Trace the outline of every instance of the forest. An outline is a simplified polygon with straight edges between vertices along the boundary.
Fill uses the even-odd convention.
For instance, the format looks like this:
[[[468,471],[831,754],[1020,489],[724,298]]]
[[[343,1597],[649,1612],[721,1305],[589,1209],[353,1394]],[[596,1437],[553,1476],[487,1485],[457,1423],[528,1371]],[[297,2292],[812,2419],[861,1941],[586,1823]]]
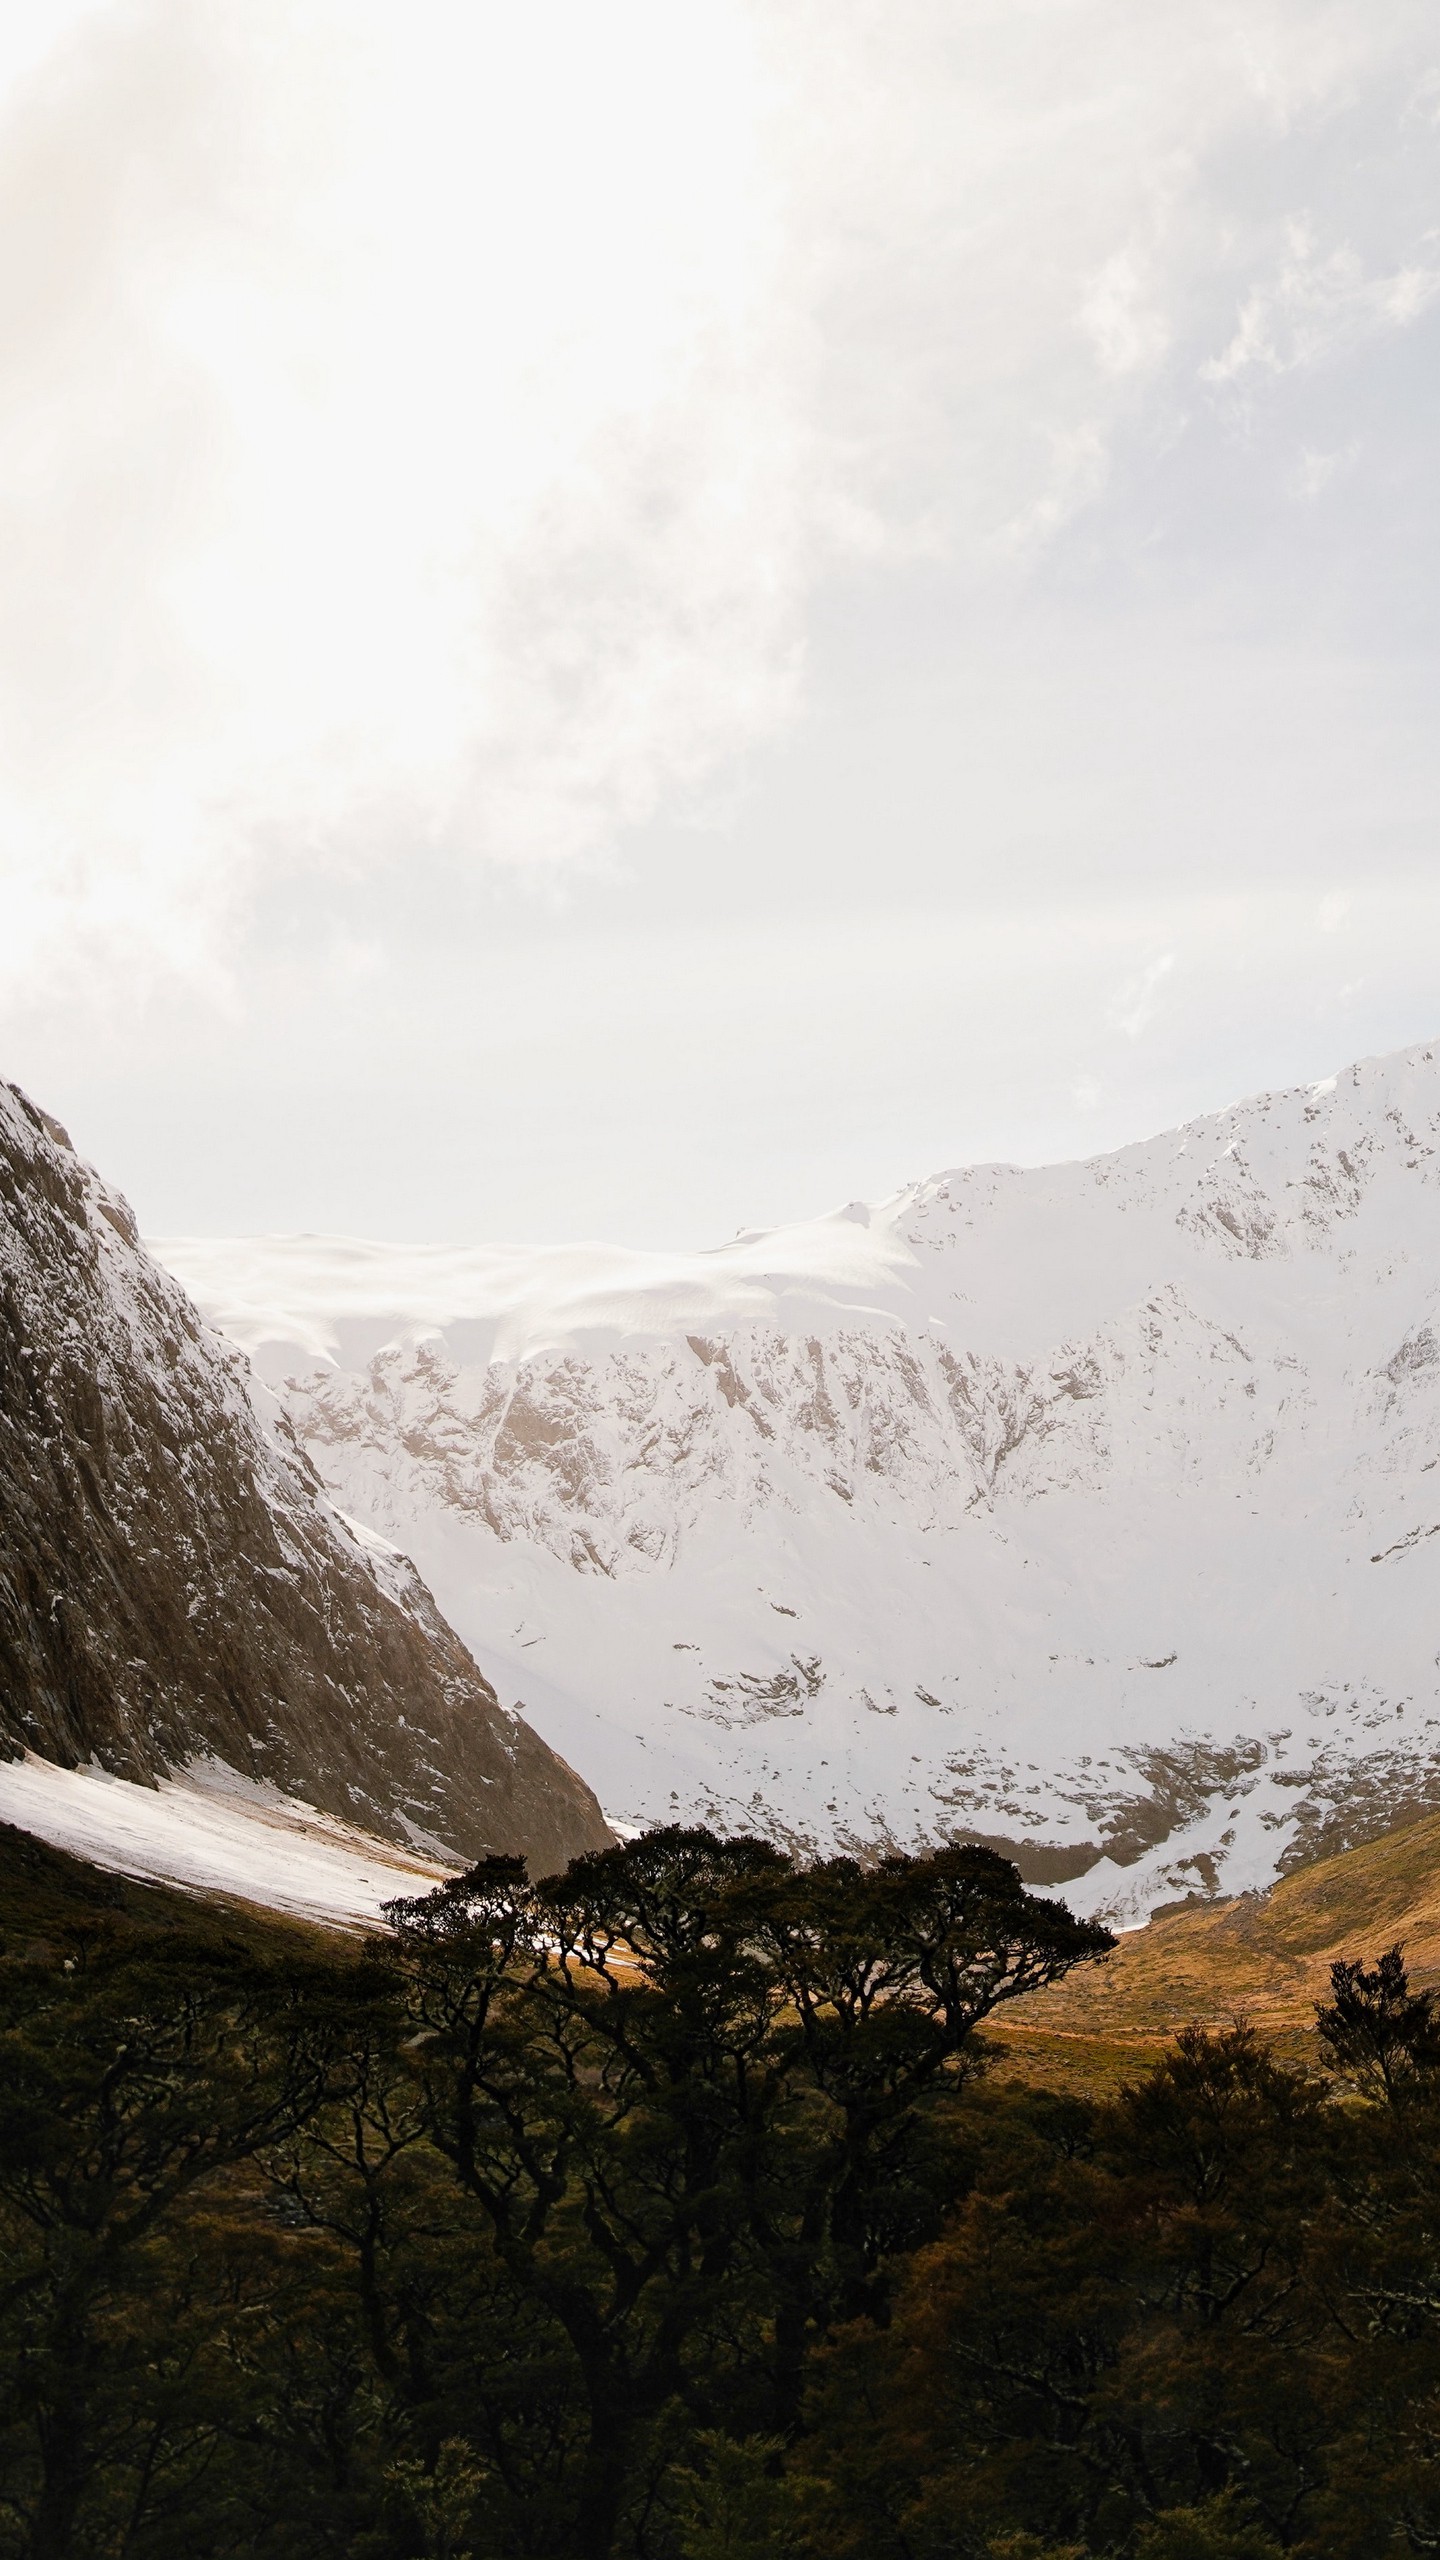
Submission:
[[[757,2560],[1357,2560],[1440,2548],[1440,2019],[1394,1949],[1337,1963],[1308,2064],[1281,2059],[1246,2022],[1188,2030],[1118,2094],[1084,2097],[1026,2084],[983,2031],[996,2010],[1105,1957],[1111,1942],[981,1847],[805,1866],[765,1842],[676,1827],[582,1859],[544,1883],[498,1859],[390,1912],[390,1934],[364,1943],[106,1878],[11,1832],[0,1843],[0,2553],[21,2560]]]

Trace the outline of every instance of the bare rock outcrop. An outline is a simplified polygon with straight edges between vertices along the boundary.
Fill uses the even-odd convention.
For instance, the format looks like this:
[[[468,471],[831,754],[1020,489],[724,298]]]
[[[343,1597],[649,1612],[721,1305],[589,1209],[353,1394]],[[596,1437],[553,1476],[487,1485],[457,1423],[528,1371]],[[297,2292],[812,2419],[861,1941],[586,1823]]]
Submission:
[[[142,1250],[128,1206],[75,1154],[63,1130],[13,1087],[0,1085],[0,1757],[28,1748],[67,1767],[93,1761],[117,1775],[149,1781],[207,1755],[383,1836],[471,1857],[493,1851],[522,1852],[544,1873],[610,1837],[591,1790],[495,1693],[406,1560],[334,1511],[279,1406],[253,1396],[244,1358],[206,1327],[178,1283]]]

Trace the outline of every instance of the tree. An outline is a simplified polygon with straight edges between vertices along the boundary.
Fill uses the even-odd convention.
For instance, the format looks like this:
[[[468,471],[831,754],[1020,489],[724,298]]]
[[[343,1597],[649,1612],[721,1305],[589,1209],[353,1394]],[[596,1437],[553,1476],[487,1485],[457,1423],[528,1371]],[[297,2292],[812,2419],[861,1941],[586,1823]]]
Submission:
[[[224,1944],[110,1942],[101,1931],[68,1959],[9,1960],[0,1971],[0,2219],[5,2244],[0,2323],[9,2351],[8,2414],[22,2422],[35,2454],[34,2494],[26,2498],[30,2560],[57,2560],[72,2549],[95,2455],[97,2417],[125,2348],[125,2323],[109,2316],[133,2286],[146,2248],[197,2187],[259,2153],[305,2118],[324,2093],[330,2048],[329,1977],[260,1965]]]
[[[967,2560],[1017,2533],[1112,2556],[1173,2549],[1258,2551],[1296,2544],[1325,2467],[1326,2446],[1346,2424],[1345,2359],[1330,2353],[1334,2331],[1309,2274],[1312,2223],[1329,2190],[1331,2127],[1317,2085],[1279,2065],[1247,2028],[1212,2036],[1190,2028],[1156,2068],[1111,2104],[1080,2110],[1002,2087],[978,2102],[976,2175],[939,2239],[906,2259],[888,2327],[851,2326],[820,2359],[812,2435],[794,2457],[831,2487],[805,2550],[823,2560]]]
[[[1433,2085],[1432,2076],[1440,2067],[1440,2002],[1434,1992],[1411,1992],[1401,1944],[1394,1945],[1368,1971],[1361,1961],[1338,1961],[1331,1966],[1332,2001],[1317,2005],[1317,2029],[1337,2068],[1368,2094],[1380,2094],[1391,2107],[1401,2109]]]
[[[759,2426],[796,2424],[805,2348],[833,2316],[863,2306],[887,2244],[927,2103],[961,2082],[973,2029],[996,2006],[1111,1945],[1109,1934],[1026,1892],[1007,1862],[975,1848],[802,1870],[768,1843],[673,1826],[575,1862],[562,1876],[532,1888],[517,1862],[491,1859],[433,1895],[389,1907],[400,1941],[426,2132],[487,2224],[509,2280],[564,2330],[581,2375],[590,2420],[575,2513],[581,2560],[605,2560],[627,2498],[665,2469],[663,2414],[674,2405],[698,2428],[709,2423],[716,2386]]]

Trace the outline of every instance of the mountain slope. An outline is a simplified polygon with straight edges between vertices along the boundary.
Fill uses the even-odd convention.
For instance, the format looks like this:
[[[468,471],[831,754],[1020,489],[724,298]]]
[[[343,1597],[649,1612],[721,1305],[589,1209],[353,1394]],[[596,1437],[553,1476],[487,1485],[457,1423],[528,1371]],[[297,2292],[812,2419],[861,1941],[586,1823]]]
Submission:
[[[209,1761],[397,1841],[471,1856],[489,1848],[524,1849],[545,1869],[608,1836],[590,1792],[525,1724],[503,1709],[409,1565],[333,1513],[278,1407],[268,1432],[252,1407],[244,1361],[205,1328],[177,1283],[140,1249],[128,1207],[77,1158],[63,1132],[11,1087],[0,1087],[0,1744],[67,1767],[90,1761],[122,1778],[145,1781]]]
[[[205,1900],[155,1881],[137,1881],[104,1869],[0,1819],[0,1965],[68,1954],[91,1959],[97,1940],[117,1946],[178,1936],[236,1947],[244,1956],[268,1955],[279,1960],[351,1953],[355,1943],[325,1926],[218,1898]]]
[[[1315,2062],[1314,2006],[1330,1996],[1330,1967],[1337,1958],[1374,1962],[1386,1948],[1401,1943],[1414,1987],[1440,1986],[1440,1816],[1431,1816],[1296,1872],[1262,1894],[1157,1915],[1146,1928],[1127,1933],[1103,1965],[1080,1968],[1062,1987],[1038,1992],[993,2026],[1003,2054],[1024,2073],[1064,2085],[1103,2086],[1136,2073],[1192,2020],[1219,2029],[1241,2014],[1291,2056]]]
[[[273,1914],[288,1914],[336,1931],[369,1930],[381,1925],[387,1901],[429,1891],[457,1868],[392,1845],[265,1785],[245,1781],[214,1759],[188,1765],[179,1777],[143,1783],[121,1779],[93,1766],[70,1770],[30,1753],[0,1764],[0,1823],[106,1872]]]
[[[1123,1922],[1186,1890],[1244,1889],[1440,1798],[1440,1545],[1440,1064],[1427,1046],[1294,1092],[1263,1096],[1117,1154],[1051,1168],[978,1167],[938,1176],[888,1200],[694,1255],[393,1248],[300,1237],[157,1248],[270,1381],[335,1498],[415,1556],[449,1615],[544,1731],[630,1820],[692,1810],[822,1843],[967,1830],[1017,1843],[1026,1873]]]

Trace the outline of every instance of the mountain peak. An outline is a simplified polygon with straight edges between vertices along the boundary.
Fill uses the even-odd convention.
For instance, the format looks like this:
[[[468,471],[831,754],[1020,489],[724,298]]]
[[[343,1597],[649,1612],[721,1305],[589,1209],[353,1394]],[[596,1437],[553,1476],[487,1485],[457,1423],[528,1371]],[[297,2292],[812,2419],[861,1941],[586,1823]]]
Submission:
[[[962,1831],[1001,1840],[1080,1905],[1129,1920],[1178,1893],[1258,1886],[1316,1843],[1339,1845],[1440,1797],[1440,1699],[1430,1590],[1440,1498],[1440,1068],[1428,1042],[1072,1164],[955,1167],[856,1215],[855,1205],[696,1255],[234,1242],[157,1248],[270,1380],[317,1472],[344,1507],[412,1554],[500,1684],[628,1820],[689,1813],[818,1845],[916,1842]]]

